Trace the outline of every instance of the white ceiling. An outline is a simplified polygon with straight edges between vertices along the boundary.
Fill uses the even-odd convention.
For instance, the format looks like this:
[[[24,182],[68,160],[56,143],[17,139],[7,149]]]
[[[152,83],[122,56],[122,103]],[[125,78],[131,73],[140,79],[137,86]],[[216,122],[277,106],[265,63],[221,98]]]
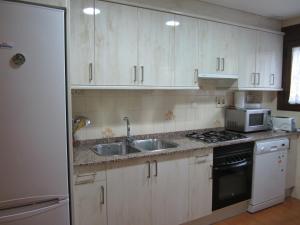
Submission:
[[[248,12],[263,16],[279,19],[286,19],[298,16],[300,16],[300,0],[201,0],[201,1],[210,3],[223,6]]]

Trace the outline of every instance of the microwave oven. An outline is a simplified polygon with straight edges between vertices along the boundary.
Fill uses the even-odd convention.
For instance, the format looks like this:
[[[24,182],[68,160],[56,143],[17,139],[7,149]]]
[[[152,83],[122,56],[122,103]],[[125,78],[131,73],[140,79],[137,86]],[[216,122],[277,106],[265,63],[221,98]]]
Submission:
[[[271,110],[269,109],[251,109],[231,108],[227,108],[225,111],[225,128],[228,130],[236,131],[241,132],[252,132],[259,131],[268,130],[272,129],[272,125]]]

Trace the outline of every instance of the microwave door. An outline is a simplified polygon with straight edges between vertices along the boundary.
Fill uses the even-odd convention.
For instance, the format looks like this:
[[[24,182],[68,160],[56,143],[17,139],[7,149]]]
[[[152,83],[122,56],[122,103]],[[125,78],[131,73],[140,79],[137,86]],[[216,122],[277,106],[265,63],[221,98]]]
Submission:
[[[267,116],[266,112],[259,111],[255,112],[251,111],[253,112],[247,112],[246,120],[246,128],[247,132],[262,130],[263,130],[266,128]]]

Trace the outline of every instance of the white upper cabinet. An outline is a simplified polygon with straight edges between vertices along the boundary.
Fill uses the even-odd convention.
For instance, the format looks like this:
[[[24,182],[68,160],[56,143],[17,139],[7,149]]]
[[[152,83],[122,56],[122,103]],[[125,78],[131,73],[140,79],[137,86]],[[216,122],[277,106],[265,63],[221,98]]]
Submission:
[[[210,21],[199,20],[199,62],[200,76],[207,77],[215,76],[219,77],[234,76],[238,76],[238,47],[236,45],[238,38],[238,29],[234,26],[224,24]]]
[[[133,85],[137,83],[137,61],[138,25],[137,8],[123,5],[99,1],[95,1],[95,8],[100,10],[100,13],[95,15],[95,77],[97,85],[113,86],[126,85]]]
[[[139,83],[144,86],[161,86],[170,87],[173,85],[174,69],[174,26],[168,26],[167,23],[171,21],[174,22],[174,15],[172,14],[166,13],[150,10],[140,8],[138,11],[139,32],[138,45],[138,49],[140,72]]]
[[[278,34],[242,28],[240,28],[239,37],[239,89],[256,90],[281,90],[282,70],[282,55],[283,35]]]
[[[94,61],[94,16],[86,14],[82,11],[85,9],[93,9],[94,5],[94,0],[72,0],[70,3],[70,22],[71,20],[70,29],[70,69],[71,85],[75,86],[86,85],[94,85],[93,69]]]
[[[256,52],[257,36],[257,32],[256,30],[240,28],[239,35],[239,43],[238,41],[239,49],[239,76],[238,87],[242,89],[245,88],[254,88],[256,85],[256,79],[255,81],[256,75]]]
[[[256,65],[256,74],[257,72],[256,81],[256,85],[259,87],[268,87],[269,85],[269,79],[271,72],[271,62],[273,50],[272,47],[272,42],[270,38],[272,34],[271,34],[264,32],[258,32],[257,44]]]
[[[282,75],[283,47],[283,36],[281,35],[272,35],[271,40],[270,40],[272,43],[272,51],[273,49],[271,60],[271,73],[269,76],[269,85],[277,89],[281,89],[282,87]]]
[[[175,17],[175,21],[179,22],[179,25],[175,27],[175,77],[174,81],[176,86],[191,87],[198,87],[198,49],[199,51],[198,44],[198,19],[193,18],[189,17],[176,15]]]
[[[87,88],[91,86],[99,88],[130,89],[198,89],[198,78],[227,78],[238,79],[238,89],[259,90],[281,90],[282,50],[283,36],[279,34],[210,21],[153,10],[104,1],[92,0],[71,0],[71,4],[70,66],[71,84],[73,88]]]

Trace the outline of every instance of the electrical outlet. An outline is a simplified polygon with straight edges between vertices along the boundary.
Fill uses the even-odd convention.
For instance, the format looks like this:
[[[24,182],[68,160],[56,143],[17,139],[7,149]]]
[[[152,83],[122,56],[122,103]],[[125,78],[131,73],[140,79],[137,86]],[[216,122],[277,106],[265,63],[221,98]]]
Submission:
[[[218,108],[222,108],[226,106],[226,100],[225,96],[217,96],[216,99],[216,107]]]

